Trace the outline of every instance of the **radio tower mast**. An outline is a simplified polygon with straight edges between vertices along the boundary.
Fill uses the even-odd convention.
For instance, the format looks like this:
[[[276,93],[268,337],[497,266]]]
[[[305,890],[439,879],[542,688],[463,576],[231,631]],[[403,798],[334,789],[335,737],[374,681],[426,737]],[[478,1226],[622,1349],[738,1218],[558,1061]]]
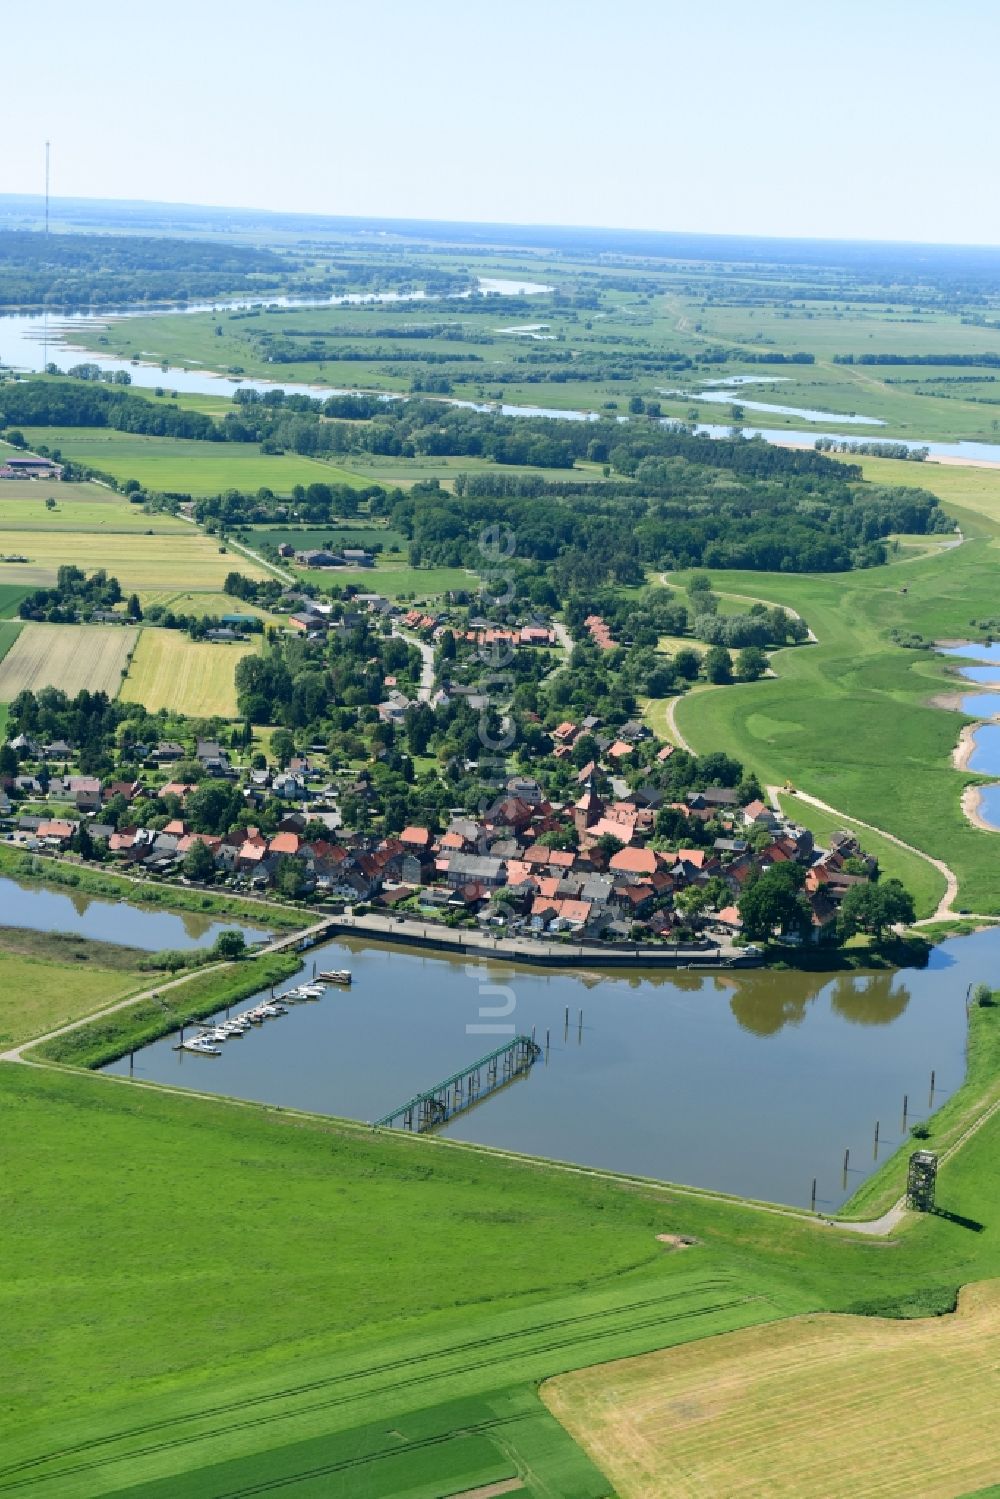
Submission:
[[[47,239],[49,235],[50,142],[47,138],[45,145],[45,187],[44,230]],[[43,319],[43,375],[47,369],[48,315],[47,303],[45,304]]]

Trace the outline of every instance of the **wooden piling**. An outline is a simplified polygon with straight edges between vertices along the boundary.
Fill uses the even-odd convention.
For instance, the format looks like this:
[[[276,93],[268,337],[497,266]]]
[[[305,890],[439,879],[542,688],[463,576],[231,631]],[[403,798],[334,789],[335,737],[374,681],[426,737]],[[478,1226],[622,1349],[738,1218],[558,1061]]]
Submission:
[[[843,1169],[846,1176],[848,1170],[850,1151],[847,1147],[844,1154],[844,1164]]]
[[[904,1093],[903,1108],[903,1131],[905,1132],[907,1126],[908,1106],[908,1095]]]
[[[812,1184],[811,1201],[811,1211],[815,1212],[816,1208],[817,1184],[817,1179],[813,1178]]]

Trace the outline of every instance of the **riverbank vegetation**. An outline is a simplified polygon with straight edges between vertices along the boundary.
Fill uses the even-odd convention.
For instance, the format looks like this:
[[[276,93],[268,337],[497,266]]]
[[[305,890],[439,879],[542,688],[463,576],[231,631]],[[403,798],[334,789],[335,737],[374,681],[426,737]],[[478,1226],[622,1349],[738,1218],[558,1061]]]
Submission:
[[[38,1046],[37,1055],[54,1062],[90,1069],[100,1067],[157,1039],[295,975],[302,963],[295,953],[273,953],[241,963],[214,964],[202,973],[163,982],[150,996],[81,1025]]]
[[[98,897],[125,901],[142,906],[150,906],[238,920],[264,927],[291,931],[302,925],[302,913],[277,901],[244,900],[237,896],[157,882],[148,878],[138,879],[83,865],[71,859],[30,855],[0,844],[0,873],[20,881],[36,881]]]

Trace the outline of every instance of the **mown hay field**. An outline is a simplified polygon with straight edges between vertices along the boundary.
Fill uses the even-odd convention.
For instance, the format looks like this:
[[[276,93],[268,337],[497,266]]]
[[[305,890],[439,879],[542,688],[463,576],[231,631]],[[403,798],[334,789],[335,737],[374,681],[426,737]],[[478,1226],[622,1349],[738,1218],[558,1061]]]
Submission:
[[[101,567],[118,578],[125,593],[144,590],[220,591],[227,574],[235,569],[258,580],[269,576],[248,558],[220,551],[217,542],[186,525],[181,533],[167,535],[123,534],[110,535],[92,531],[0,529],[0,556],[22,555],[28,561],[17,563],[0,561],[0,584],[36,587],[53,585],[59,567],[71,562],[89,574]]]
[[[116,697],[138,634],[134,628],[117,626],[53,625],[32,622],[25,625],[0,663],[0,702],[10,702],[23,690],[35,692],[45,686],[58,687],[72,697],[81,690],[104,691],[110,697]]]
[[[957,1314],[906,1321],[869,1317],[815,1315],[762,1326],[560,1376],[542,1388],[544,1402],[610,1478],[621,1499],[766,1496],[770,1499],[824,1499],[833,1494],[864,1494],[866,1499],[951,1498],[984,1488],[1000,1473],[1000,1426],[995,1415],[1000,1389],[1000,1282],[988,1281],[963,1289]]]
[[[237,663],[242,657],[260,651],[260,642],[220,644],[193,641],[182,631],[149,628],[143,630],[120,694],[124,700],[140,702],[152,713],[162,708],[192,717],[235,716],[237,712],[235,677]]]

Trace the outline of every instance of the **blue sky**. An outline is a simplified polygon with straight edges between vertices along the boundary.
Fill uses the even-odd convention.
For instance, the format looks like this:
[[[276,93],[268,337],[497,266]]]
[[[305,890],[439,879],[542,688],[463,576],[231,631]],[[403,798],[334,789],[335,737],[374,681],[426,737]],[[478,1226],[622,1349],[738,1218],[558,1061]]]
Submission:
[[[994,0],[839,0],[835,2],[644,0],[507,0],[491,6],[456,0],[239,0],[173,0],[169,6],[86,6],[78,0],[36,0],[4,14],[4,116],[0,192],[40,191],[45,136],[53,140],[52,190],[55,195],[138,198],[350,214],[605,225],[679,230],[1000,244],[1000,201],[996,178],[1000,5]]]

